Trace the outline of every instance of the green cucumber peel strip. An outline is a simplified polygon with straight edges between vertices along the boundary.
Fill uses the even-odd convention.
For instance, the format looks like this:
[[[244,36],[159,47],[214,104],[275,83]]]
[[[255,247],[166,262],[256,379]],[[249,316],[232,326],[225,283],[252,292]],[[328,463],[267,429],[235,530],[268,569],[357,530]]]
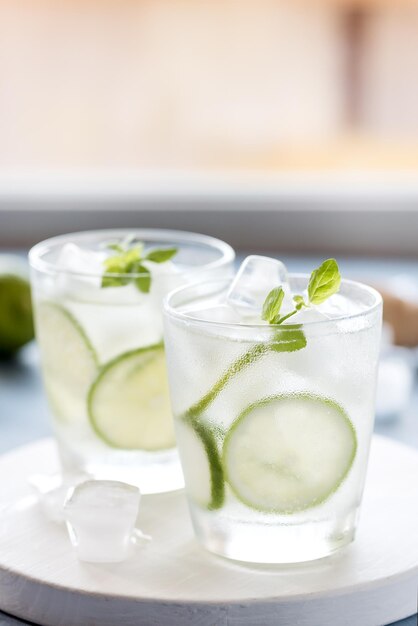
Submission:
[[[239,357],[229,367],[221,376],[209,391],[200,400],[187,410],[186,416],[191,417],[197,417],[211,404],[230,381],[239,373],[269,352],[292,352],[297,351],[307,346],[306,338],[301,328],[301,325],[289,325],[285,329],[276,331],[274,335],[274,339],[270,342],[256,344],[248,351]]]
[[[225,498],[225,486],[224,473],[220,454],[218,452],[216,440],[214,434],[214,430],[207,426],[204,422],[194,420],[190,418],[184,420],[192,428],[204,447],[207,456],[209,467],[211,483],[210,487],[211,495],[211,499],[207,507],[208,510],[217,510],[223,506]]]
[[[199,419],[200,414],[210,405],[229,382],[239,373],[269,352],[291,352],[299,350],[306,346],[306,337],[298,324],[275,332],[273,341],[266,343],[258,343],[232,363],[207,394],[200,399],[196,404],[189,408],[183,416],[183,420],[192,427],[204,446],[209,462],[211,478],[211,501],[207,510],[215,510],[223,507],[225,496],[225,481],[223,465],[216,443],[212,428]]]

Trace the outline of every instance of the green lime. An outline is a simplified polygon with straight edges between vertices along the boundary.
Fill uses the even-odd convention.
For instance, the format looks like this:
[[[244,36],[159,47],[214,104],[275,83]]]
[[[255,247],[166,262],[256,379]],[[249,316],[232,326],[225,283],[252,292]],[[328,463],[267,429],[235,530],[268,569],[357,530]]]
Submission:
[[[225,488],[222,464],[218,450],[215,436],[211,428],[198,419],[192,419],[178,420],[176,426],[185,481],[188,495],[191,499],[202,507],[212,510],[222,507],[225,495]]]
[[[300,393],[268,397],[247,407],[237,418],[226,435],[223,450],[223,462],[226,479],[237,498],[247,505],[259,511],[290,514],[319,505],[338,489],[351,467],[357,451],[357,438],[353,424],[341,406],[332,400],[306,393]]]
[[[69,311],[60,305],[52,302],[42,302],[36,306],[37,330],[37,339],[40,347],[46,393],[55,417],[67,422],[73,422],[87,419],[87,395],[89,388],[97,373],[98,366],[97,357],[93,347],[80,324]]]
[[[109,445],[116,448],[153,451],[171,448],[175,445],[174,432],[169,396],[164,347],[160,344],[129,351],[115,358],[103,367],[91,387],[88,396],[88,410],[91,424],[97,435]]]
[[[2,255],[0,259],[0,356],[9,356],[34,338],[34,334],[30,286],[26,276],[25,264],[23,260],[12,255]]]

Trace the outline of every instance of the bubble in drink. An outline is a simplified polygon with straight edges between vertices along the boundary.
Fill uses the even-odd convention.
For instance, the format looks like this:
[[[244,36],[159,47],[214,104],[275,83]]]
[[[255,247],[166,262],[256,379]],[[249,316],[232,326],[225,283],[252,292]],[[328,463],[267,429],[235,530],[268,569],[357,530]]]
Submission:
[[[133,544],[132,540],[140,502],[140,492],[138,488],[121,482],[101,480],[90,480],[82,483],[72,489],[64,505],[64,515],[71,542],[77,553],[78,558],[82,561],[91,562],[119,562],[125,560],[130,554]]]
[[[267,294],[274,288],[282,285],[286,294],[291,293],[288,284],[287,271],[285,265],[280,261],[267,257],[255,255],[250,255],[242,263],[232,283],[227,295],[226,302],[237,310],[243,316],[253,316],[260,313]],[[286,305],[289,303],[285,302],[282,304]]]

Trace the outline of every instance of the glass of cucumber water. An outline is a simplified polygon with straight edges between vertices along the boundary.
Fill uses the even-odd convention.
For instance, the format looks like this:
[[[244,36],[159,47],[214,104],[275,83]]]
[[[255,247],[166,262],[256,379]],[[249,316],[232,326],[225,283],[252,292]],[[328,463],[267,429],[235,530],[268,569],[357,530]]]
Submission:
[[[375,386],[381,328],[382,304],[380,294],[368,286],[341,278],[336,260],[328,259],[309,275],[288,274],[284,265],[274,259],[252,256],[245,260],[235,279],[217,279],[175,290],[165,300],[165,341],[175,426],[191,516],[197,538],[209,551],[237,560],[264,563],[290,563],[307,561],[327,556],[351,542],[354,537],[365,479],[374,415]]]
[[[175,445],[173,423],[169,399],[162,325],[162,299],[172,289],[189,283],[227,275],[232,271],[234,252],[230,246],[211,237],[185,232],[153,229],[83,232],[56,237],[37,244],[29,253],[36,331],[40,352],[44,384],[64,472],[86,474],[95,478],[119,480],[138,485],[143,493],[157,493],[183,487],[183,477]]]

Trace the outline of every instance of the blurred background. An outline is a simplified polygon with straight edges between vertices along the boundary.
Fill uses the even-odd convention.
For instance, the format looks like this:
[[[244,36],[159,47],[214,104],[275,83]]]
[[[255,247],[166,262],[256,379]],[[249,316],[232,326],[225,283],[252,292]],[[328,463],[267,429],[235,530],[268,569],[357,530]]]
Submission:
[[[15,169],[165,168],[224,171],[240,169],[264,171],[337,170],[360,168],[413,171],[418,165],[418,87],[415,79],[418,69],[418,5],[412,1],[226,0],[35,0],[30,2],[2,0],[0,4],[0,104],[1,166]]]
[[[240,259],[249,251],[268,253],[287,261],[291,270],[308,270],[327,256],[337,255],[344,276],[365,279],[397,297],[386,308],[387,329],[384,349],[389,361],[381,376],[380,414],[392,417],[406,414],[404,421],[386,431],[406,441],[418,441],[415,405],[418,397],[414,384],[418,329],[418,2],[414,0],[30,0],[0,0],[0,250],[25,254],[29,246],[49,236],[73,231],[111,227],[166,227],[201,232],[223,238],[236,248]],[[36,352],[28,350],[28,366],[5,364],[0,371],[1,413],[19,413],[23,427],[16,426],[5,447],[41,434],[40,423],[48,430],[38,377]],[[34,407],[33,432],[25,421],[28,401]]]
[[[332,252],[415,255],[418,199],[418,2],[408,0],[34,0],[0,0],[0,246],[24,246],[55,233],[101,226],[165,226],[204,231],[227,239],[238,248],[320,252],[327,246]]]

